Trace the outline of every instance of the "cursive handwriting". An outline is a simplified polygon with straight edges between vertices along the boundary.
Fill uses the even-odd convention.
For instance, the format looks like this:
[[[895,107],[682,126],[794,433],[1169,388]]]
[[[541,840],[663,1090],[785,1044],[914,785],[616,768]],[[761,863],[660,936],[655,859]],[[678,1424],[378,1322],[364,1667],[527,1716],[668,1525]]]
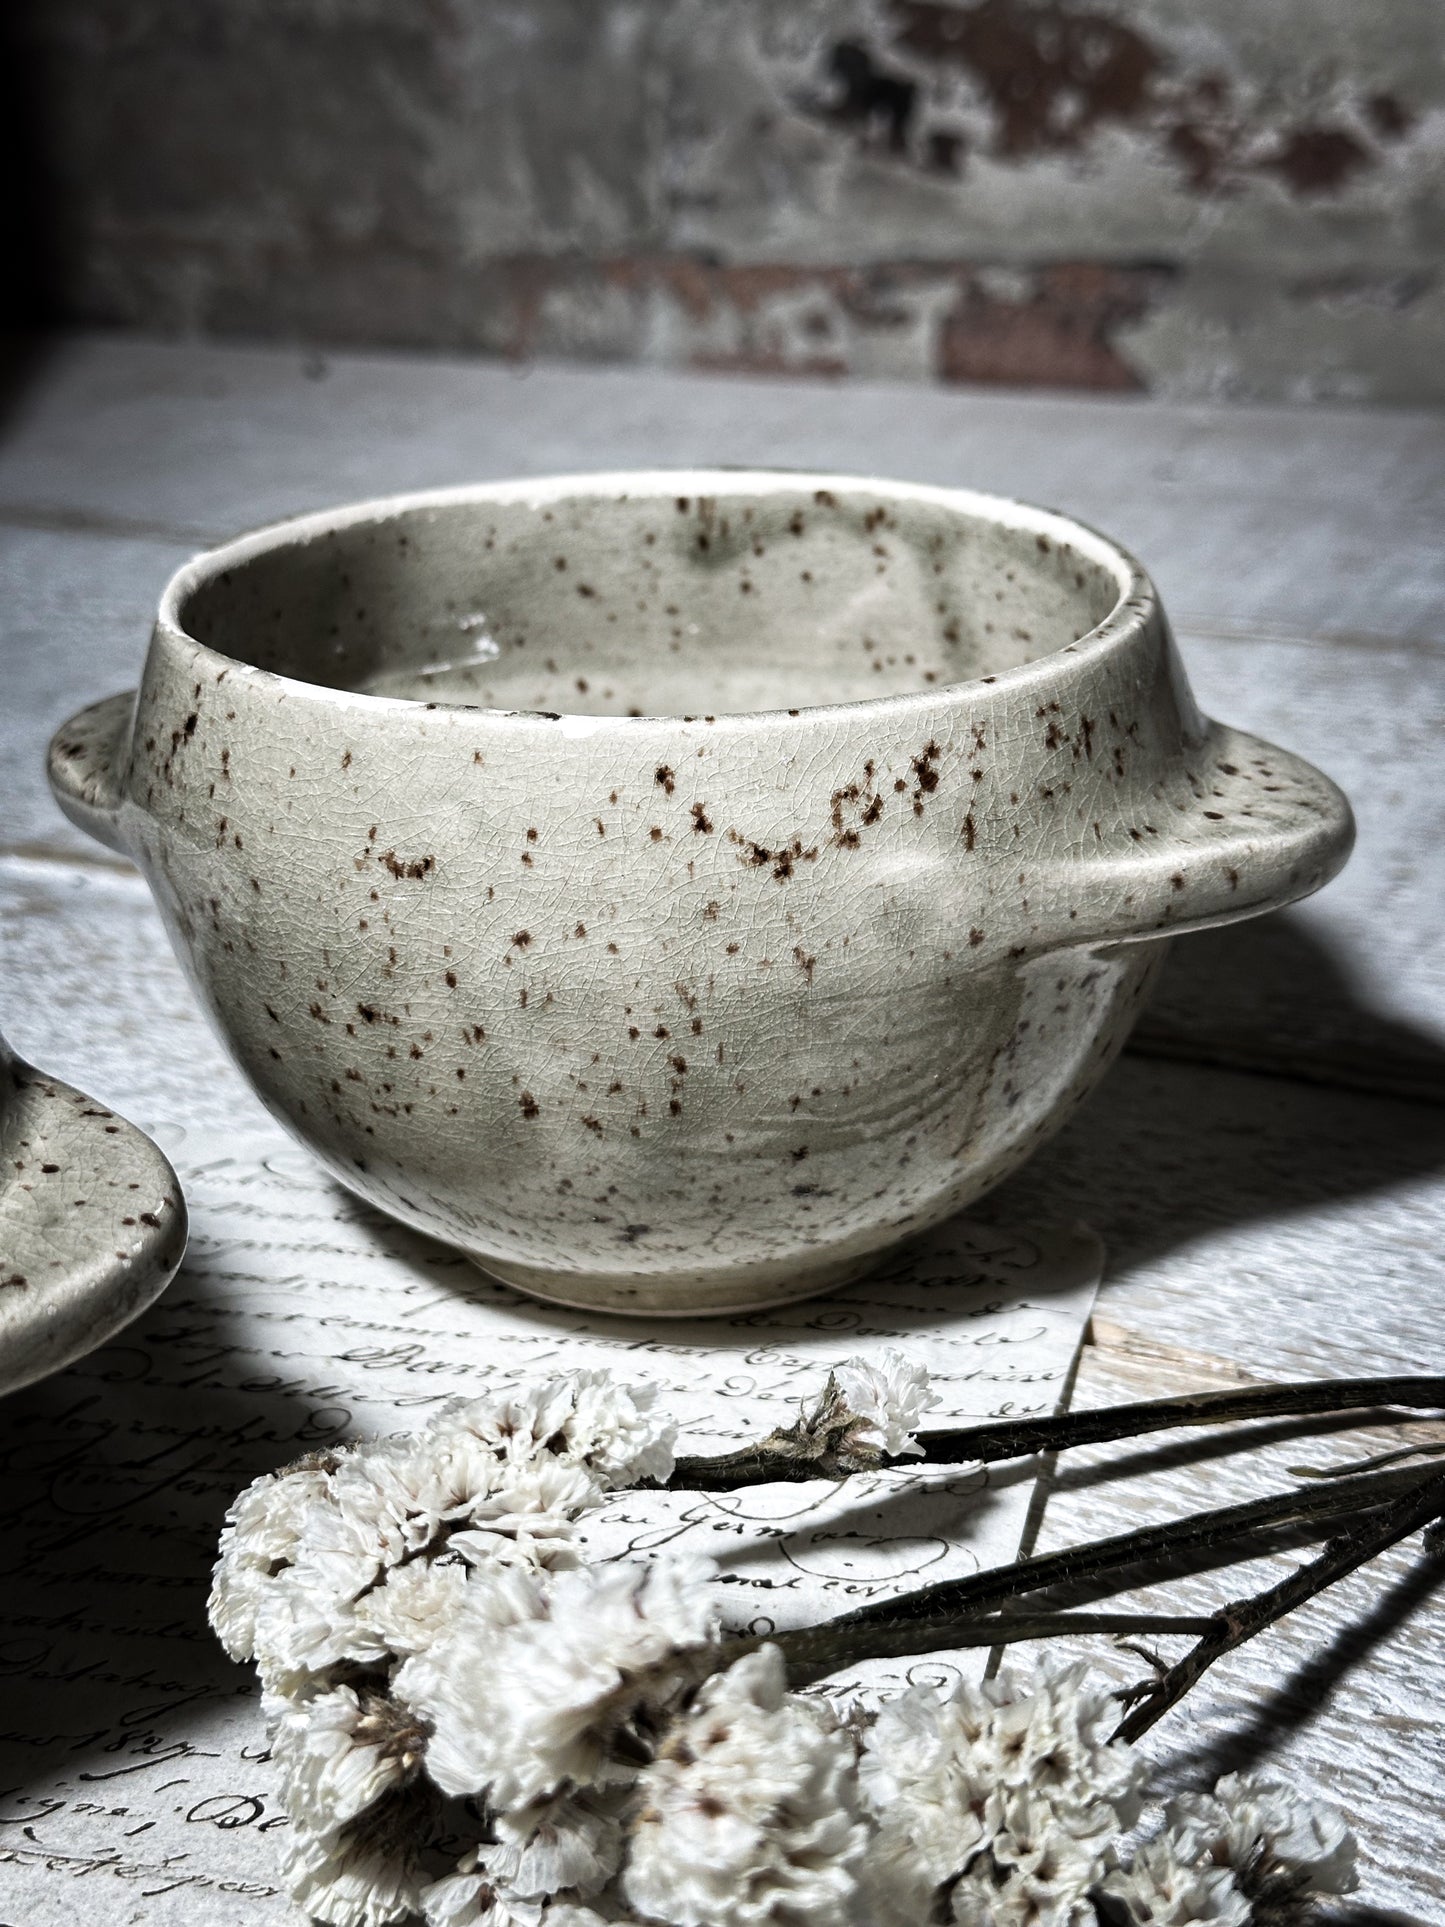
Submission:
[[[942,1400],[931,1425],[1054,1409],[1064,1388],[1097,1281],[1098,1247],[1089,1236],[952,1222],[833,1298],[689,1326],[615,1320],[525,1303],[451,1252],[405,1232],[350,1198],[276,1133],[221,1141],[178,1129],[162,1135],[185,1184],[194,1232],[186,1265],[157,1307],[100,1352],[0,1406],[0,1920],[60,1926],[75,1916],[67,1881],[123,1882],[122,1912],[152,1927],[241,1927],[299,1922],[276,1879],[278,1809],[252,1675],[226,1661],[204,1623],[210,1569],[226,1505],[248,1480],[322,1444],[409,1429],[440,1401],[554,1370],[588,1365],[658,1382],[691,1451],[723,1450],[788,1420],[841,1357],[897,1344],[927,1363]],[[584,1523],[589,1558],[700,1549],[716,1560],[728,1624],[763,1632],[806,1623],[927,1580],[957,1576],[1015,1556],[1030,1495],[1028,1482],[992,1482],[984,1468],[945,1466],[888,1471],[847,1483],[754,1487],[730,1494],[619,1492]],[[981,1654],[945,1655],[852,1668],[847,1685],[871,1693],[982,1666]]]

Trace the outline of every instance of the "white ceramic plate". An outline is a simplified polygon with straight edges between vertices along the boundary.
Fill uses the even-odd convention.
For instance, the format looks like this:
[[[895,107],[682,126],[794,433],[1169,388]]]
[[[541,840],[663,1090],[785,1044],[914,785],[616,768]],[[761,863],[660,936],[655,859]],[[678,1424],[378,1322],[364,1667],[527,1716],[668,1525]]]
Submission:
[[[152,1303],[173,1276],[185,1251],[188,1221],[179,1183],[170,1163],[141,1131],[76,1089],[18,1060],[0,1038],[0,1394],[47,1376],[101,1345]]]

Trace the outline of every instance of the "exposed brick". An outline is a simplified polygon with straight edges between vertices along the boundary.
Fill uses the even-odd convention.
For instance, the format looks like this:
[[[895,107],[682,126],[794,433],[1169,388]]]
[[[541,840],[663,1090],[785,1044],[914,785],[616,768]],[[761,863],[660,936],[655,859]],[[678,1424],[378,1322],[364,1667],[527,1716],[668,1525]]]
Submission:
[[[1023,298],[1011,299],[990,293],[987,282],[970,281],[957,306],[944,318],[940,332],[938,372],[943,380],[1126,391],[1144,386],[1135,368],[1121,355],[1112,338],[1115,330],[1144,316],[1167,277],[1157,270],[1109,267],[1092,262],[1050,266],[1031,277],[1032,285]]]
[[[14,0],[11,90],[45,152],[27,193],[49,240],[43,280],[56,319],[329,343],[575,356],[829,377],[1010,382],[1266,398],[1445,399],[1445,298],[1435,237],[1445,146],[1445,18],[1438,0],[1393,0],[1389,10],[1293,0],[1245,11],[1227,0],[821,0],[793,9],[771,0],[519,0],[409,8],[351,0]]]

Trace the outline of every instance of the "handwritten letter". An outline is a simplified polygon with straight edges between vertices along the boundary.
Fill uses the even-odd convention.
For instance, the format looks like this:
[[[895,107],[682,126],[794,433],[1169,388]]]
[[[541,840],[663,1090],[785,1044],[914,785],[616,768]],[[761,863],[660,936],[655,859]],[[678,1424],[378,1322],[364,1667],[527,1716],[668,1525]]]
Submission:
[[[1099,1246],[1088,1232],[1031,1232],[956,1219],[863,1283],[814,1303],[702,1323],[620,1321],[532,1304],[491,1282],[465,1260],[394,1225],[343,1193],[277,1131],[224,1139],[175,1127],[162,1138],[184,1181],[194,1227],[187,1264],[157,1307],[105,1349],[0,1408],[0,1926],[296,1927],[301,1918],[277,1884],[281,1828],[252,1675],[224,1658],[204,1622],[209,1573],[226,1504],[249,1479],[328,1441],[411,1429],[440,1401],[546,1369],[604,1365],[626,1381],[657,1380],[690,1452],[723,1449],[787,1420],[841,1358],[896,1344],[927,1363],[943,1398],[928,1424],[1051,1411],[1061,1400],[1098,1279]],[[872,1598],[1016,1557],[1034,1484],[1015,1469],[959,1467],[722,1494],[618,1494],[586,1523],[590,1556],[687,1546],[719,1560],[733,1625],[761,1629],[814,1622]],[[867,1692],[948,1670],[948,1654],[861,1668],[844,1684]]]

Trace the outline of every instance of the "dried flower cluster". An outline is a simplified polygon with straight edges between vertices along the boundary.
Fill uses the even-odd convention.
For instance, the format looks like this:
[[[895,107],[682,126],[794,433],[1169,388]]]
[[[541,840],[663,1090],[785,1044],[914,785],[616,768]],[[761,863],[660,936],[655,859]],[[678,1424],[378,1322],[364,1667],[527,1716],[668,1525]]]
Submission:
[[[1126,1863],[1117,1844],[1141,1813],[1143,1768],[1132,1748],[1108,1738],[1111,1705],[1075,1668],[978,1686],[917,1687],[869,1714],[789,1691],[779,1647],[723,1636],[713,1568],[694,1558],[579,1563],[577,1521],[610,1490],[669,1477],[675,1437],[648,1388],[617,1388],[601,1373],[574,1373],[445,1408],[419,1434],[322,1455],[251,1485],[230,1512],[211,1598],[211,1620],[229,1653],[256,1662],[290,1831],[285,1878],[299,1904],[332,1927],[385,1927],[420,1912],[431,1927],[593,1927],[639,1921],[674,1927],[1046,1927],[1186,1927],[1191,1921],[1278,1927],[1302,1919],[1314,1895],[1352,1884],[1354,1841],[1337,1814],[1262,1779],[1238,1776],[1168,1808],[1162,1830]],[[896,1354],[841,1365],[793,1434],[873,1461],[906,1453],[928,1395],[926,1374]]]
[[[854,1356],[833,1369],[819,1395],[791,1426],[777,1430],[761,1443],[761,1454],[829,1477],[874,1470],[886,1459],[913,1456],[921,1451],[913,1435],[924,1411],[939,1403],[926,1369],[897,1351],[885,1350],[876,1361]]]
[[[1029,1692],[1007,1677],[976,1688],[961,1683],[944,1697],[923,1686],[884,1706],[864,1741],[860,1772],[866,1798],[876,1817],[877,1843],[869,1869],[870,1896],[881,1927],[906,1927],[936,1919],[1005,1923],[1057,1920],[1059,1927],[1082,1927],[1094,1917],[1088,1896],[1104,1875],[1113,1838],[1139,1818],[1143,1767],[1133,1749],[1108,1743],[1111,1707],[1106,1695],[1085,1690],[1081,1666],[1040,1678]]]
[[[1348,1892],[1355,1884],[1356,1841],[1338,1810],[1258,1774],[1235,1774],[1219,1780],[1212,1795],[1185,1795],[1166,1808],[1164,1829],[1135,1855],[1130,1866],[1112,1871],[1102,1884],[1100,1897],[1106,1918],[1139,1927],[1175,1927],[1175,1923],[1218,1923],[1220,1927],[1284,1927],[1305,1915],[1316,1896]]]

